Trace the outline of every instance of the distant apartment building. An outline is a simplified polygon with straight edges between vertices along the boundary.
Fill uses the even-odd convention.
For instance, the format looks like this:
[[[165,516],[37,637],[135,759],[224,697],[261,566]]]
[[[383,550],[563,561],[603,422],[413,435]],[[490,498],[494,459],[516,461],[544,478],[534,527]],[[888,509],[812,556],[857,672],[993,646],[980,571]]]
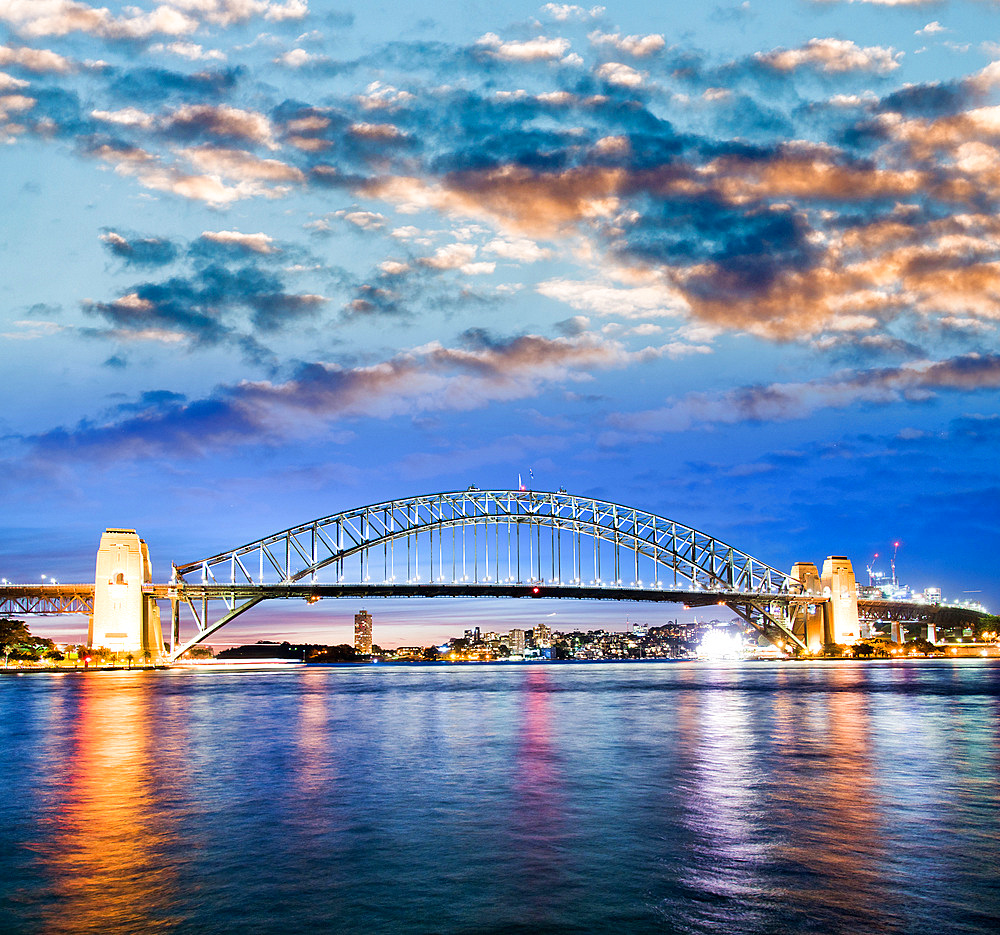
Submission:
[[[370,655],[372,652],[372,615],[363,609],[359,613],[355,615],[354,646],[356,653],[363,655]]]
[[[523,654],[525,646],[525,631],[520,629],[511,629],[508,634],[507,643],[511,653],[519,655]]]
[[[534,643],[537,648],[549,648],[551,645],[551,639],[552,633],[551,628],[544,624],[540,623],[534,627],[533,631]]]

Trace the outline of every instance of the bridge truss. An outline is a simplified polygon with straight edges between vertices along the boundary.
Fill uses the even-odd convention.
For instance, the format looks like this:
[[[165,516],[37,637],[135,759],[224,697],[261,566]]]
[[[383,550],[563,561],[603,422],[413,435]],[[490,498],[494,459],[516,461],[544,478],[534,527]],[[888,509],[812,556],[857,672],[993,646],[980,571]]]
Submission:
[[[94,584],[20,585],[0,585],[0,615],[34,615],[71,614],[88,615],[93,613],[94,597]]]
[[[172,655],[174,659],[262,600],[274,597],[298,597],[312,600],[327,596],[432,596],[563,597],[684,602],[690,606],[725,603],[756,629],[805,648],[789,622],[788,608],[802,588],[798,580],[701,531],[655,514],[603,500],[556,492],[470,489],[392,500],[326,516],[201,560],[175,566],[167,595],[172,600]],[[179,606],[186,603],[197,626],[196,636],[179,645]],[[212,602],[222,602],[222,614],[211,620]]]

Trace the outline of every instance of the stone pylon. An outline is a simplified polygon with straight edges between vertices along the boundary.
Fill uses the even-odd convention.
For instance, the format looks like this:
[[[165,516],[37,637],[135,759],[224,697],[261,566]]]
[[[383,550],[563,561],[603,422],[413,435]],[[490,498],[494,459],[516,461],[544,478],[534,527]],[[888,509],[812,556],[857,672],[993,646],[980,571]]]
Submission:
[[[830,629],[832,631],[833,641],[839,644],[852,644],[860,638],[857,584],[852,564],[846,556],[830,556],[825,559],[821,576],[822,592],[830,598],[827,605]]]
[[[89,619],[88,646],[103,647],[117,653],[131,653],[140,661],[148,655],[152,660],[158,658],[164,651],[158,606],[152,596],[143,592],[143,584],[152,583],[152,571],[147,545],[133,529],[108,528],[102,536],[97,554],[93,616]]]

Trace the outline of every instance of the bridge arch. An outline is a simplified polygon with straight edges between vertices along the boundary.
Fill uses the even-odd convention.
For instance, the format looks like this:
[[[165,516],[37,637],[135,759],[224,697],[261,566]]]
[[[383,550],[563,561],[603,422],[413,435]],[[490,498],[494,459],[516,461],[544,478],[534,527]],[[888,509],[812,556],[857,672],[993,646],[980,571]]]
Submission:
[[[315,599],[326,596],[535,596],[726,603],[753,625],[800,643],[768,602],[786,600],[802,589],[799,580],[691,526],[633,507],[561,491],[481,490],[474,488],[389,500],[318,518],[200,560],[172,566],[173,659],[264,599],[275,597]],[[195,637],[179,646],[179,603],[187,603],[199,629]],[[223,601],[226,612],[213,622],[209,620],[209,601]]]
[[[650,512],[604,500],[556,492],[469,489],[386,501],[319,518],[201,560],[173,566],[176,581],[187,581],[196,575],[202,584],[258,585],[316,580],[322,571],[334,567],[339,581],[441,581],[581,583],[623,585],[629,568],[633,586],[661,587],[686,582],[694,589],[738,591],[744,593],[781,594],[797,589],[799,581],[736,548],[694,528]],[[474,542],[459,542],[457,531],[473,530]],[[398,558],[394,552],[397,542],[405,548]],[[427,574],[420,579],[421,554]],[[348,569],[353,558],[357,568]]]

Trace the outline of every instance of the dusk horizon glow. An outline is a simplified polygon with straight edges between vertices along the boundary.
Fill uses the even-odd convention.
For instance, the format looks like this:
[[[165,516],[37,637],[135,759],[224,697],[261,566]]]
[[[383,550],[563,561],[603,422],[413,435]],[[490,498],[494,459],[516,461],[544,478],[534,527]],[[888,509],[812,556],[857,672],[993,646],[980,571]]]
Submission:
[[[339,511],[395,498],[468,488],[559,490],[639,508],[696,528],[780,569],[846,554],[863,584],[868,564],[915,588],[1000,607],[994,556],[1000,548],[1000,347],[1000,43],[1000,2],[793,0],[686,5],[418,2],[404,7],[299,0],[170,0],[94,3],[77,0],[0,0],[0,179],[5,221],[0,253],[0,338],[7,363],[0,414],[0,576],[16,582],[93,581],[96,546],[105,527],[135,528],[149,545],[155,581],[167,581],[170,568]],[[385,599],[367,602],[381,646],[431,642],[476,625],[500,630],[539,619],[558,628],[623,627],[627,615],[654,625],[686,615],[680,606],[601,602]],[[265,639],[346,643],[358,600],[323,601],[314,606],[265,603],[218,634],[218,645]],[[87,621],[31,618],[32,631],[73,643]]]

